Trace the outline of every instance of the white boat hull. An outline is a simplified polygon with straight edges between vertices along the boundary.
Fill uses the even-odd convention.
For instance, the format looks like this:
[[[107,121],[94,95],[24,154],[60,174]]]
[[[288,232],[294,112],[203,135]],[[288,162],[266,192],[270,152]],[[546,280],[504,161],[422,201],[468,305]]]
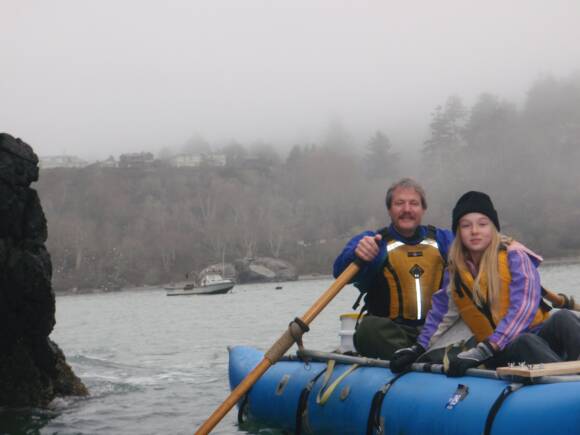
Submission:
[[[224,280],[224,282],[216,283],[209,284],[204,286],[191,288],[173,288],[167,290],[167,296],[184,296],[189,295],[218,294],[222,294],[227,293],[234,287],[235,283],[230,280]]]

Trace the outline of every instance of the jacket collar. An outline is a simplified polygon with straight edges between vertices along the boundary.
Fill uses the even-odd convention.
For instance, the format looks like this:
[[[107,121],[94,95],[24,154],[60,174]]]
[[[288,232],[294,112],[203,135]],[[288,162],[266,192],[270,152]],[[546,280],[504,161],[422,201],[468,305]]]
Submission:
[[[396,239],[401,241],[406,244],[411,244],[409,245],[417,244],[422,241],[425,237],[425,227],[421,225],[417,227],[415,233],[410,237],[406,237],[401,234],[396,230],[395,226],[391,223],[389,227],[389,231]]]

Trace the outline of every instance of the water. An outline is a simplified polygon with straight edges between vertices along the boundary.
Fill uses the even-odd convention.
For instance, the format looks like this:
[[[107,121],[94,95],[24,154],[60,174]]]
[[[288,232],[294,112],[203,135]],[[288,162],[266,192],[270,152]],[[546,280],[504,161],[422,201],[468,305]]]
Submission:
[[[191,434],[229,394],[227,371],[228,358],[226,346],[237,344],[252,345],[265,350],[277,339],[294,317],[303,315],[317,298],[331,285],[331,279],[288,283],[239,285],[228,295],[167,297],[163,289],[154,289],[104,294],[61,296],[57,297],[57,324],[51,338],[61,346],[75,372],[80,376],[91,392],[90,398],[58,399],[49,410],[4,411],[0,413],[0,433],[61,434]],[[339,346],[339,314],[351,311],[351,306],[359,291],[348,285],[311,324],[311,330],[304,338],[306,347],[329,351]],[[542,266],[542,282],[550,289],[580,296],[580,264]],[[247,432],[237,428],[235,408],[222,421],[212,433],[219,434],[238,434]],[[283,289],[275,290],[281,284]]]

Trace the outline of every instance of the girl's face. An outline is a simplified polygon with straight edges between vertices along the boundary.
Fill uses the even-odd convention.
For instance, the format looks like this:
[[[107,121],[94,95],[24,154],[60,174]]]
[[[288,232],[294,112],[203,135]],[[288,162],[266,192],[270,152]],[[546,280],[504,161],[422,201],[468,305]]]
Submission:
[[[488,217],[480,213],[468,213],[459,220],[459,236],[464,247],[472,254],[482,254],[490,244],[492,239],[494,225]]]

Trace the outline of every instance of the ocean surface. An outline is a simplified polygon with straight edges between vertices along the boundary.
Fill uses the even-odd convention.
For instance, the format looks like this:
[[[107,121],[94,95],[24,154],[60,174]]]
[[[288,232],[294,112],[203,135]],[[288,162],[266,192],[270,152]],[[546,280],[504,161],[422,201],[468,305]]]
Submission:
[[[51,337],[63,350],[69,363],[92,393],[88,398],[68,398],[55,400],[48,410],[0,410],[0,434],[192,434],[227,396],[229,392],[227,369],[228,363],[227,346],[239,344],[251,345],[266,350],[282,333],[294,317],[303,315],[317,298],[333,283],[330,279],[282,283],[238,285],[227,295],[166,297],[164,289],[147,289],[98,294],[57,296],[57,324]],[[359,291],[348,285],[311,324],[311,331],[304,336],[305,347],[328,351],[339,347],[339,315],[349,311]],[[554,291],[572,294],[580,298],[580,264],[560,264],[541,266],[543,284]],[[238,428],[234,408],[211,433],[220,434],[248,433]],[[276,433],[262,429],[259,433]]]

